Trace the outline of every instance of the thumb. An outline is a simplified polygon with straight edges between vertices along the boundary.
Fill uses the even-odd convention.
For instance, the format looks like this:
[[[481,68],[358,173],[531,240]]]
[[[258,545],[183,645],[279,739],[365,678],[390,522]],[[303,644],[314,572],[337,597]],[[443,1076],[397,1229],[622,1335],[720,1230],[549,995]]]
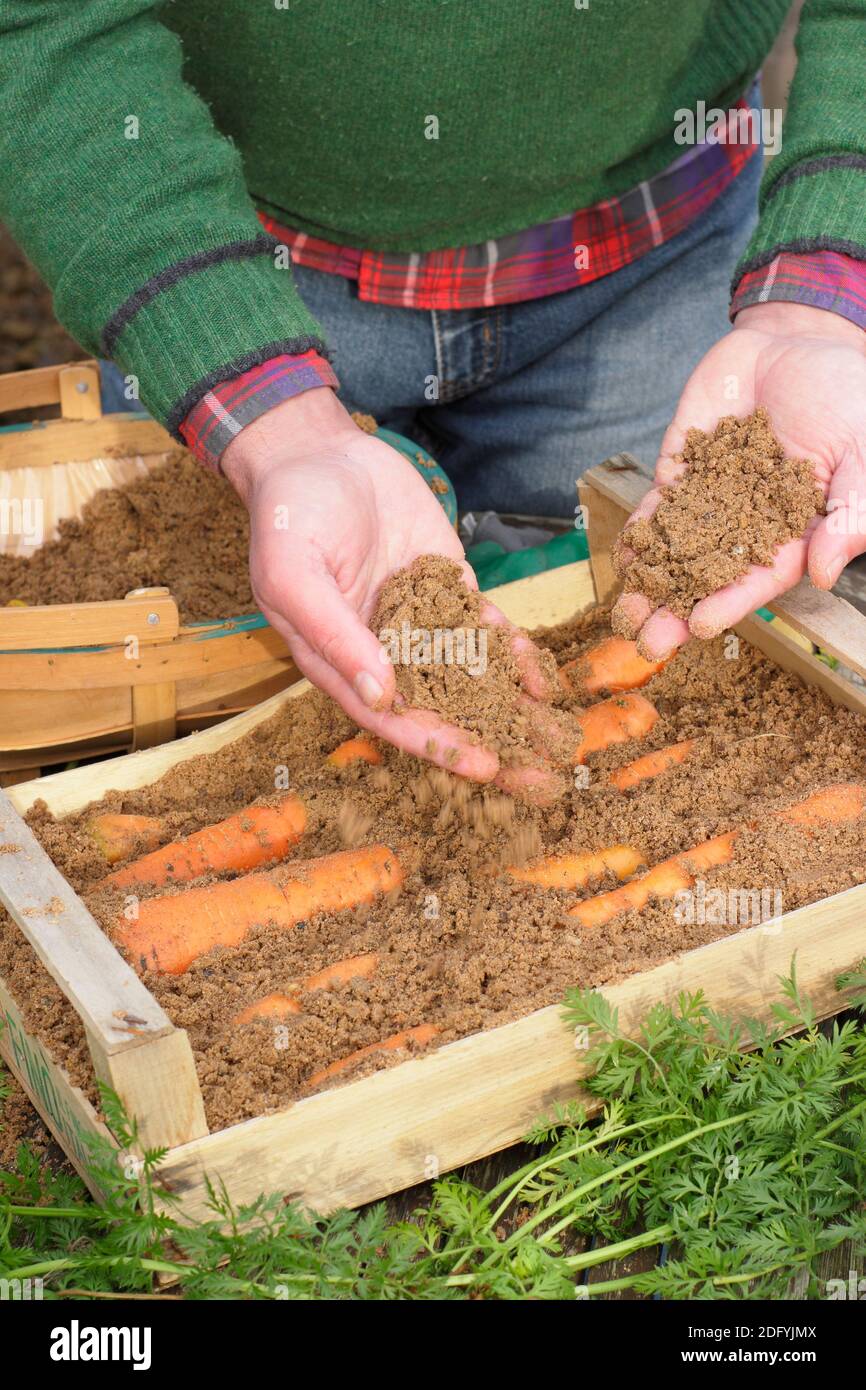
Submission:
[[[808,571],[810,579],[816,587],[826,590],[833,588],[847,562],[866,551],[866,480],[861,462],[847,457],[836,469],[830,484],[827,502],[827,515],[820,520],[811,537],[808,553]]]
[[[282,614],[272,614],[263,606],[263,611],[271,624],[284,631],[286,620],[310,650],[336,672],[355,692],[369,709],[390,709],[396,690],[393,670],[384,647],[347,601],[331,574],[315,574],[308,571],[296,586]]]

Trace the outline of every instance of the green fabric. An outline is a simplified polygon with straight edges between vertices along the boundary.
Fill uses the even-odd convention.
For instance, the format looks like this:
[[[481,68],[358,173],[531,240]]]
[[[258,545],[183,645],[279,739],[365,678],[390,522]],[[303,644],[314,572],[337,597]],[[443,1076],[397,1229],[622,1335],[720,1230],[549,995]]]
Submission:
[[[51,285],[60,319],[90,352],[107,352],[139,381],[144,405],[168,423],[212,381],[235,375],[276,348],[300,351],[322,335],[293,288],[291,275],[261,236],[254,205],[314,234],[356,246],[411,251],[482,241],[620,193],[660,170],[683,150],[673,140],[677,109],[724,105],[742,93],[772,44],[790,0],[591,0],[585,9],[565,0],[236,0],[0,0],[0,214]],[[866,0],[808,0],[785,146],[769,177],[817,153],[866,152],[862,112],[861,27]],[[862,172],[812,175],[772,197],[755,246],[765,249],[778,235],[811,237],[816,226],[858,243],[862,232]],[[183,260],[209,252],[225,257],[220,264],[195,269]],[[169,284],[147,284],[168,271]]]
[[[574,530],[555,537],[545,544],[508,553],[494,541],[484,541],[468,548],[466,556],[476,575],[480,589],[484,590],[538,573],[588,558],[588,543],[585,531]]]
[[[771,161],[760,191],[760,221],[734,276],[735,283],[745,267],[769,263],[781,248],[804,250],[837,249],[862,259],[866,258],[866,91],[866,0],[806,0],[796,41],[798,64],[783,125],[781,149]]]

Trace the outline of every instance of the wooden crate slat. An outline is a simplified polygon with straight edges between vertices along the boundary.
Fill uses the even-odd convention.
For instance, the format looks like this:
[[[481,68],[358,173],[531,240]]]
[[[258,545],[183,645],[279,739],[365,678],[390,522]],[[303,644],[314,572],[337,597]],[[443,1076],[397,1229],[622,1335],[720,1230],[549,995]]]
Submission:
[[[79,1014],[89,1035],[96,1039],[106,1054],[141,1045],[142,1040],[174,1031],[174,1026],[130,966],[125,962],[27,826],[5,792],[0,792],[0,901],[14,919],[43,964]]]
[[[53,1061],[45,1047],[26,1029],[18,1005],[0,979],[0,1054],[29,1097],[35,1108],[94,1196],[99,1200],[101,1195],[88,1162],[92,1140],[98,1138],[113,1143],[112,1137],[83,1092],[72,1084],[66,1072]]]
[[[805,577],[796,586],[767,605],[772,612],[782,618],[826,652],[866,679],[866,617],[842,597],[816,588]]]
[[[0,658],[4,669],[17,665],[9,656],[33,648],[65,648],[106,644],[125,644],[133,639],[140,643],[162,640],[168,641],[178,636],[180,625],[176,601],[166,593],[158,597],[63,605],[35,605],[31,607],[0,608]],[[47,670],[67,653],[52,651],[44,653],[43,664]],[[128,671],[136,662],[121,650],[113,653],[118,661],[124,661]],[[87,660],[98,653],[75,653],[79,660]],[[5,673],[3,679],[5,689],[13,688],[7,683]]]
[[[42,406],[60,404],[60,379],[61,365],[45,367],[0,375],[0,414],[37,408]],[[80,365],[96,365],[92,362]]]
[[[128,657],[123,647],[107,648],[101,651],[40,653],[29,651],[1,657],[3,689],[8,690],[93,690],[120,685],[157,684],[170,680],[200,679],[211,673],[219,674],[232,670],[241,670],[262,661],[289,657],[285,641],[272,627],[264,628],[203,640],[182,636],[163,642],[141,643],[137,658]]]
[[[39,422],[27,428],[0,434],[0,469],[46,466],[59,463],[81,462],[112,455],[144,456],[168,452],[177,447],[176,443],[158,422],[137,415],[111,414],[92,420],[77,421],[57,420]],[[19,408],[11,404],[7,409]]]

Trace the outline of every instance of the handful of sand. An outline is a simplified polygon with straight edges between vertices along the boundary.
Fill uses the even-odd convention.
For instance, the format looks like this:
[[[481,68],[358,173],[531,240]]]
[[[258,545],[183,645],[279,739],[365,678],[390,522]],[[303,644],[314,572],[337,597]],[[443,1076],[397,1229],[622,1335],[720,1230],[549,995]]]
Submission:
[[[723,417],[711,433],[690,429],[678,460],[688,467],[681,482],[662,488],[662,497],[652,516],[627,525],[621,536],[621,547],[613,560],[625,580],[625,592],[643,595],[657,607],[663,606],[680,619],[687,619],[698,601],[743,577],[752,565],[771,566],[780,546],[803,534],[812,518],[824,512],[824,497],[816,482],[811,461],[786,457],[763,407],[745,418]]]

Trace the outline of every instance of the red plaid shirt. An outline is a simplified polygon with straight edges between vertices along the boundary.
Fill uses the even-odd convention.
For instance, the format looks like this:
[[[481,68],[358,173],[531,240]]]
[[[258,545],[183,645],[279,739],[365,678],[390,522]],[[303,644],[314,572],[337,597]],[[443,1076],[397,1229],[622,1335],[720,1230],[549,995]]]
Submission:
[[[521,302],[575,288],[612,273],[683,231],[724,191],[750,158],[758,156],[758,145],[738,143],[737,111],[749,108],[751,98],[742,98],[728,116],[733,136],[695,145],[655,177],[619,196],[526,230],[467,247],[412,254],[389,253],[338,246],[280,224],[259,212],[263,227],[289,247],[294,263],[357,280],[359,299],[418,310],[459,310]],[[179,428],[189,448],[207,465],[218,470],[221,453],[244,426],[281,401],[314,386],[339,384],[328,362],[313,351],[298,357],[278,357],[208,391]],[[749,305],[779,299],[811,304],[843,314],[866,328],[866,265],[831,251],[801,256],[785,252],[766,267],[746,273],[736,287],[730,315]]]

